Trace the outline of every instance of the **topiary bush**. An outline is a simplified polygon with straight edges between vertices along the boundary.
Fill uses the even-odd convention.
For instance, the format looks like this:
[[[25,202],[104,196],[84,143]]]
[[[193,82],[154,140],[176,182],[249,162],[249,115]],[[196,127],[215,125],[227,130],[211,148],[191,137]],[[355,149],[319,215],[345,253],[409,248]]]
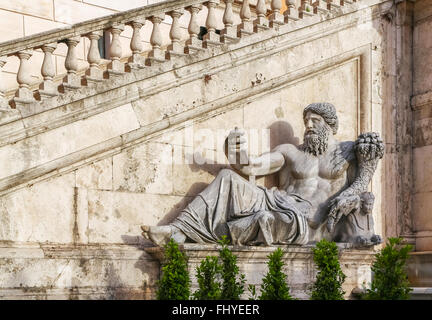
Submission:
[[[342,289],[342,285],[346,277],[341,269],[338,256],[338,249],[335,242],[331,242],[324,239],[317,243],[315,248],[312,249],[314,261],[319,271],[312,289],[311,296],[311,300],[344,300],[344,292]]]
[[[217,300],[221,298],[221,289],[220,276],[222,269],[218,257],[213,257],[207,256],[200,264],[196,269],[197,273],[197,281],[199,286],[198,290],[193,293],[193,298],[199,300]]]
[[[371,268],[374,275],[371,285],[371,289],[368,289],[364,298],[364,299],[375,300],[405,300],[409,298],[409,294],[412,289],[409,286],[408,278],[405,269],[407,260],[409,256],[409,252],[413,249],[412,245],[401,246],[403,239],[401,238],[389,238],[387,244],[380,252],[376,254],[376,259]]]
[[[190,295],[190,279],[187,266],[187,259],[184,253],[180,251],[177,243],[172,238],[165,246],[165,260],[163,264],[161,279],[157,282],[158,287],[156,295],[158,300],[188,300]]]
[[[268,271],[266,275],[262,281],[260,300],[293,300],[289,292],[289,288],[286,282],[287,275],[283,271],[284,262],[282,261],[283,251],[279,248],[272,253],[268,255]]]
[[[221,299],[228,300],[240,300],[240,296],[243,294],[245,285],[245,276],[239,272],[239,268],[237,265],[237,258],[231,251],[228,247],[229,241],[226,236],[223,236],[219,243],[222,247],[219,253],[219,259],[220,257],[222,272],[221,270],[222,286]]]

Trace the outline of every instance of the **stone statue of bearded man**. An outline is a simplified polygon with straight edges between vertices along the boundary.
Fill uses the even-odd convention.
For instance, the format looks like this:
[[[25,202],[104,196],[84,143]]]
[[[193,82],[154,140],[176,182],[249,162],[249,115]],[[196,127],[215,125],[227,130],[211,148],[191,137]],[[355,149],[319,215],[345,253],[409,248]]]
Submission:
[[[222,169],[212,183],[198,195],[190,203],[171,224],[163,226],[142,226],[143,236],[151,240],[158,245],[163,245],[171,238],[180,243],[187,241],[199,243],[215,243],[224,235],[228,236],[233,244],[244,245],[305,244],[325,238],[333,241],[335,226],[359,206],[360,195],[365,192],[375,170],[379,159],[383,157],[384,145],[377,133],[364,133],[355,141],[338,142],[334,137],[338,129],[338,120],[335,108],[331,103],[313,103],[304,108],[303,115],[305,128],[303,144],[299,146],[288,144],[279,145],[270,152],[257,157],[251,157],[244,153],[246,142],[244,131],[232,130],[226,141],[226,152],[228,159],[237,159],[230,162],[233,169]],[[280,186],[268,189],[246,180],[243,176],[263,176],[278,172]]]

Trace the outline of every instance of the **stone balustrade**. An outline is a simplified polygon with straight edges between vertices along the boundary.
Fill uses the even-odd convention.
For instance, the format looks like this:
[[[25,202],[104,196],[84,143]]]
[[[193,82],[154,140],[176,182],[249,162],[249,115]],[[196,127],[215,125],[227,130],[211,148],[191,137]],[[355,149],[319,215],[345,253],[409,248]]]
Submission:
[[[84,86],[91,86],[134,70],[147,68],[177,57],[196,53],[202,50],[232,42],[238,42],[242,38],[261,31],[278,27],[284,24],[331,10],[357,0],[285,0],[286,10],[282,12],[282,0],[263,1],[257,0],[252,11],[250,1],[218,0],[171,0],[76,24],[70,27],[57,29],[0,44],[0,75],[7,62],[7,57],[15,56],[19,58],[19,68],[16,77],[18,88],[12,97],[8,97],[5,86],[0,86],[0,111],[4,112],[15,108],[19,110],[28,109],[31,104],[43,104],[46,100],[67,92],[76,90]],[[38,89],[33,90],[34,81],[30,74],[30,59],[34,51],[42,49],[44,56],[40,71],[43,79]],[[68,45],[64,65],[67,72],[64,76],[56,75],[52,56],[59,42]],[[101,65],[102,60],[97,40],[107,31],[111,33],[111,41],[109,48],[109,64]],[[87,58],[88,66],[86,70],[79,70],[79,63],[77,55],[77,45],[86,38],[90,41]],[[133,30],[130,47],[132,53],[131,57],[123,57],[120,35],[125,29],[125,25],[131,26]],[[163,47],[161,22],[169,15],[172,20],[169,36],[171,43],[167,48]],[[189,38],[183,43],[181,37],[181,28],[179,20],[186,10],[191,14],[188,28]],[[147,23],[151,23],[150,52],[144,52],[141,36],[141,29]],[[200,27],[196,17],[201,10],[205,10],[207,16],[205,22],[207,33],[199,40]],[[241,23],[234,26],[233,2],[241,6],[239,16]],[[221,31],[217,29],[220,23],[216,8],[223,8],[224,12],[222,20],[224,27]],[[60,84],[55,84],[54,78],[62,79]],[[43,107],[31,110],[43,110]]]

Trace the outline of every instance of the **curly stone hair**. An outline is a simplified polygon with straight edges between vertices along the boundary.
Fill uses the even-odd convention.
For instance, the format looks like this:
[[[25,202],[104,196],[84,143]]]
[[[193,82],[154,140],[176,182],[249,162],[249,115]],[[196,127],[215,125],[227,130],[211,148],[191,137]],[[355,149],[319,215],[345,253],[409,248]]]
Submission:
[[[304,119],[308,111],[314,112],[315,113],[321,116],[331,128],[334,136],[337,132],[338,128],[338,116],[337,118],[336,110],[333,104],[325,102],[322,102],[318,103],[313,103],[308,105],[304,110],[303,115]]]

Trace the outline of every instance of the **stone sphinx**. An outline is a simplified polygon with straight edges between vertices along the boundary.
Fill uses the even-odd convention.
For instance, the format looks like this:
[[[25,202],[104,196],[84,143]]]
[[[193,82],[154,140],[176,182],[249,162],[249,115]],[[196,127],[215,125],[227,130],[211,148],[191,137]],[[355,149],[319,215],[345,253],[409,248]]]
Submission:
[[[362,133],[355,142],[350,141],[340,142],[333,137],[338,131],[338,120],[335,108],[331,103],[312,103],[303,110],[303,117],[305,126],[304,143],[299,146],[288,144],[279,145],[270,152],[257,157],[249,157],[245,149],[247,142],[243,132],[237,129],[232,131],[227,138],[225,151],[233,169],[222,169],[217,176],[180,214],[171,224],[162,226],[142,226],[143,236],[158,245],[163,245],[171,238],[178,242],[215,243],[224,235],[228,236],[235,245],[246,245],[305,244],[323,239],[351,242],[361,245],[373,245],[381,242],[381,238],[373,233],[373,225],[370,205],[364,201],[368,185],[374,173],[379,159],[383,157],[384,144],[377,133]],[[278,172],[280,187],[267,188],[255,185],[251,180],[247,181],[243,176],[251,177],[267,175]],[[365,224],[361,218],[367,218],[369,222]]]

